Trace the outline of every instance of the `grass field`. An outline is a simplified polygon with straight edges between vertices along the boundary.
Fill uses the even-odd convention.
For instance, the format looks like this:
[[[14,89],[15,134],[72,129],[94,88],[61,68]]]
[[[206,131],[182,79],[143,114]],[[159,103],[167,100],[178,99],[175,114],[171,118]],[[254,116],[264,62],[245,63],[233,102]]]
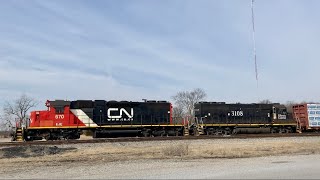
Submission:
[[[41,147],[22,147],[17,151],[7,149],[11,154],[11,156],[5,156],[5,151],[0,149],[0,163],[5,164],[9,162],[15,164],[15,163],[30,162],[38,163],[53,162],[76,162],[101,161],[105,162],[120,161],[143,159],[190,159],[213,158],[240,158],[281,155],[310,154],[320,154],[320,137],[296,137],[294,138],[274,138],[252,139],[245,139],[241,140],[233,139],[206,140],[180,141],[167,141],[145,142],[106,143],[88,144],[60,145],[53,148],[51,146]],[[15,154],[13,153],[22,153],[21,156],[13,158]]]

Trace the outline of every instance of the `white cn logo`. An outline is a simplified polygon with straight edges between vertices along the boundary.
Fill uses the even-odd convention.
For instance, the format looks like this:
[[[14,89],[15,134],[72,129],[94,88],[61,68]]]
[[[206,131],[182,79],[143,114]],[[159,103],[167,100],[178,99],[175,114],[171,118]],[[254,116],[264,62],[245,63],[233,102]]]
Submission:
[[[121,120],[122,121],[127,121],[134,120],[132,119],[134,115],[133,112],[133,108],[131,108],[131,112],[129,113],[126,109],[122,108],[118,109],[120,108],[109,108],[107,112],[108,116],[108,120],[117,121]],[[111,115],[111,113],[111,112],[118,112],[117,114],[120,114],[118,115]],[[128,118],[123,118],[124,113]],[[114,114],[116,113],[112,113],[113,114]]]

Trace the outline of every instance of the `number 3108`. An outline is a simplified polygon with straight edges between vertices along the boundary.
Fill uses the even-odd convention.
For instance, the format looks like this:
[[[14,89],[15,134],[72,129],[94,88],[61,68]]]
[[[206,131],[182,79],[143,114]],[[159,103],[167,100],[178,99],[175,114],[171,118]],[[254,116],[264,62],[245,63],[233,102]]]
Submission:
[[[231,111],[231,116],[243,116],[243,111]]]

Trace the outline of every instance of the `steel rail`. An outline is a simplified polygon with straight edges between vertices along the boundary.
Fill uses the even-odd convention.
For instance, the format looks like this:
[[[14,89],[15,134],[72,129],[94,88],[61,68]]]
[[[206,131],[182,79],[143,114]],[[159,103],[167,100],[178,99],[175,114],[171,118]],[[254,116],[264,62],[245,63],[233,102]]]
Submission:
[[[262,138],[271,138],[294,137],[304,137],[319,136],[320,138],[320,133],[286,133],[280,134],[282,133],[278,134],[247,134],[225,135],[218,136],[212,135],[189,136],[179,136],[157,137],[129,137],[107,138],[102,138],[92,139],[80,140],[82,139],[76,140],[58,140],[50,141],[52,140],[46,141],[42,140],[40,141],[36,141],[14,142],[2,142],[0,143],[0,147],[13,146],[19,146],[42,145],[54,145],[73,144],[96,143],[102,143],[125,142],[133,142],[156,141],[190,140],[217,139],[239,139]]]

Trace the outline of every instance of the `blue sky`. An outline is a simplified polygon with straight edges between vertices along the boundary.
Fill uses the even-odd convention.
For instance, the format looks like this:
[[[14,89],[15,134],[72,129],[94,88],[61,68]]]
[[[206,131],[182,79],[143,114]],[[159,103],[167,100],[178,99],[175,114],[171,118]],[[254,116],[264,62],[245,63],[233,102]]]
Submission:
[[[255,0],[256,40],[259,78],[259,86],[256,85],[254,68],[250,0],[134,0],[97,0],[91,1],[39,0],[17,1],[1,1],[0,10],[0,101],[11,100],[24,93],[36,98],[43,103],[47,99],[70,99],[142,100],[141,98],[167,100],[178,91],[201,87],[207,92],[209,101],[218,101],[251,103],[264,99],[269,99],[275,102],[298,101],[319,101],[320,48],[319,1],[315,0]]]

